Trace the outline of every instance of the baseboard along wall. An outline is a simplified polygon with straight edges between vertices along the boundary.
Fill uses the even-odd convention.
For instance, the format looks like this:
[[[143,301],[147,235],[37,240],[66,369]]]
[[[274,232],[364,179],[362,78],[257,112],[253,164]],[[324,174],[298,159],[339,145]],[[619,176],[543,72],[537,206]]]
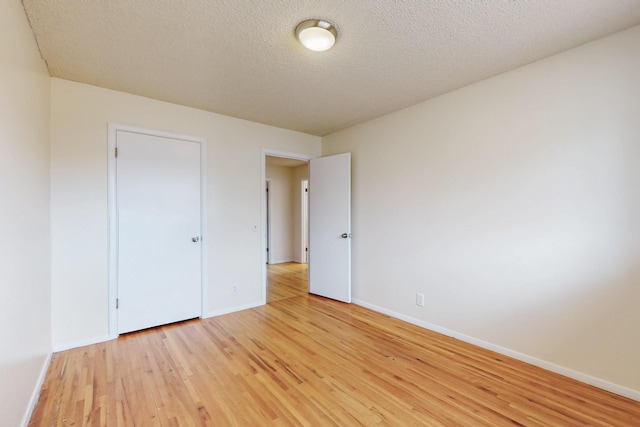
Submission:
[[[36,383],[27,407],[24,414],[20,425],[23,427],[28,427],[28,425],[39,398],[41,389],[44,383],[45,378],[48,371],[53,353],[48,353],[44,361],[42,366]]]
[[[640,402],[640,391],[632,389],[580,372],[519,352],[462,334],[397,312],[357,299],[352,299],[353,303],[363,307],[389,316],[459,340],[512,358],[573,379],[616,394],[636,401]]]

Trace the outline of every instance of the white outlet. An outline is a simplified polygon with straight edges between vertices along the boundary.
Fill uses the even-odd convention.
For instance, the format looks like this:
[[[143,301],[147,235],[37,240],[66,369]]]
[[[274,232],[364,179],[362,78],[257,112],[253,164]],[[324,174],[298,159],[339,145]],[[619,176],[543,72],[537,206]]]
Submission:
[[[424,294],[417,293],[416,296],[416,305],[422,307],[424,307],[425,301]]]
[[[238,287],[235,283],[233,286],[232,284],[232,289],[233,293],[237,293],[238,289]]]

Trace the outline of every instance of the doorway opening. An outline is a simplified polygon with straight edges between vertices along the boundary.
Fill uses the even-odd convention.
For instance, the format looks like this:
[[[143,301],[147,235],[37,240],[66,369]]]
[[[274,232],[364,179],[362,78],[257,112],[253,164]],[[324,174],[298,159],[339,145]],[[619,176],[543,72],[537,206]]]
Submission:
[[[265,302],[269,303],[307,294],[309,289],[308,284],[308,184],[309,170],[308,159],[302,159],[273,155],[266,153],[264,167],[265,175],[264,209],[265,283]]]

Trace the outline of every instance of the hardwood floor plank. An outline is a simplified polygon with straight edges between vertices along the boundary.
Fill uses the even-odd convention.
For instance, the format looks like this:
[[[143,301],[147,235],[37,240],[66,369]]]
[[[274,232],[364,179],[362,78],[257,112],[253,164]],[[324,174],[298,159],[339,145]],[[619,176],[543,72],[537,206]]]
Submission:
[[[341,303],[303,293],[293,297],[290,289],[279,293],[282,298],[261,307],[203,320],[193,320],[125,335],[116,340],[54,354],[30,426],[376,426],[583,426],[640,426],[640,403],[624,398],[541,369],[357,306]],[[280,274],[286,274],[286,268],[278,268]]]

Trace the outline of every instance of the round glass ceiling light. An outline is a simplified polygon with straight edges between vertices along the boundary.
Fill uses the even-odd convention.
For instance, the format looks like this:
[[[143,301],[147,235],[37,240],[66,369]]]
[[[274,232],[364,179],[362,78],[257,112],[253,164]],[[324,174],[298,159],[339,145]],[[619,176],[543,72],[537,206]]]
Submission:
[[[331,48],[335,43],[337,36],[337,32],[334,26],[328,21],[316,19],[302,21],[296,28],[296,35],[300,42],[308,49],[314,51],[325,51]]]

